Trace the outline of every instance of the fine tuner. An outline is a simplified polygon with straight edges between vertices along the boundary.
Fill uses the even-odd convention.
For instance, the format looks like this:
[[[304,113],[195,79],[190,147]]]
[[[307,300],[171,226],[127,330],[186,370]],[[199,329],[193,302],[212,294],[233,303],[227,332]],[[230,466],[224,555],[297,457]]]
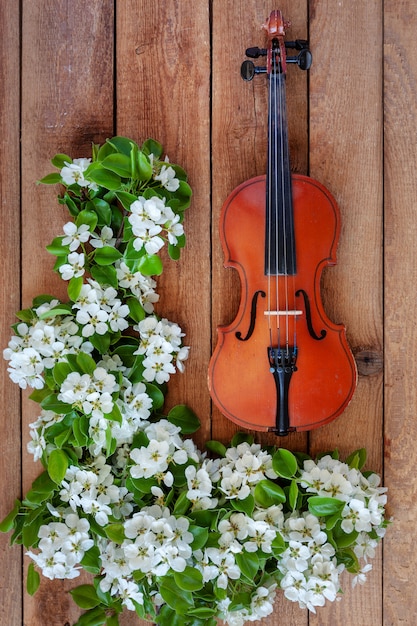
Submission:
[[[305,70],[310,69],[312,61],[312,55],[308,47],[308,40],[296,39],[298,40],[285,42],[285,47],[289,49],[294,49],[299,50],[298,55],[294,56],[286,57],[286,63],[290,63],[297,64],[300,69]],[[267,73],[267,67],[262,67],[256,66],[251,60],[245,60],[241,66],[241,77],[246,81],[251,81],[255,74]],[[258,58],[262,56],[267,56],[268,52],[267,48],[252,47],[247,49],[246,50],[246,56],[250,58]]]

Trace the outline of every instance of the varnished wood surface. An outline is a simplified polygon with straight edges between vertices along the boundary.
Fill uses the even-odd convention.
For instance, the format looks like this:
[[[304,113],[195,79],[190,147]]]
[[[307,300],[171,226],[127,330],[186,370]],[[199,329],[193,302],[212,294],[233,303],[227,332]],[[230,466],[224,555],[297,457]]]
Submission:
[[[249,84],[240,80],[239,69],[246,47],[262,44],[261,22],[277,7],[292,20],[291,37],[309,38],[314,60],[309,76],[290,66],[287,88],[293,170],[316,178],[331,191],[340,206],[342,224],[337,266],[325,270],[322,298],[331,320],[346,324],[348,338],[360,365],[359,386],[347,411],[334,422],[310,434],[290,435],[282,445],[314,453],[338,446],[342,454],[360,446],[368,448],[368,467],[384,472],[389,492],[389,513],[395,518],[365,586],[351,592],[347,579],[343,600],[310,616],[280,596],[267,626],[414,626],[417,607],[414,581],[417,563],[414,535],[417,481],[415,477],[417,427],[415,289],[416,278],[417,62],[417,16],[413,2],[384,1],[284,0],[277,6],[269,0],[89,0],[3,0],[0,9],[1,81],[0,88],[0,174],[2,263],[1,302],[1,348],[6,347],[14,312],[41,292],[65,296],[61,282],[52,272],[53,259],[42,249],[62,228],[66,216],[56,204],[55,189],[36,186],[35,181],[50,171],[49,159],[59,150],[75,157],[89,155],[91,141],[100,142],[117,132],[141,141],[151,135],[163,143],[169,157],[187,169],[195,195],[186,219],[187,247],[178,264],[169,264],[160,283],[160,312],[184,326],[191,352],[185,373],[172,380],[167,403],[187,402],[203,420],[198,444],[212,437],[227,441],[236,428],[211,407],[205,376],[218,325],[233,321],[239,301],[239,284],[235,271],[224,269],[218,233],[218,218],[223,200],[241,182],[264,172],[266,149],[266,77],[258,76]],[[64,591],[74,584],[44,581],[34,599],[25,594],[20,548],[8,548],[8,537],[0,536],[0,626],[68,626],[77,619],[78,611]],[[20,394],[8,379],[5,362],[1,370],[0,453],[0,518],[8,512],[22,485],[25,491],[40,469],[26,452],[28,424],[36,418],[36,407]],[[123,626],[144,625],[129,613],[123,619]]]

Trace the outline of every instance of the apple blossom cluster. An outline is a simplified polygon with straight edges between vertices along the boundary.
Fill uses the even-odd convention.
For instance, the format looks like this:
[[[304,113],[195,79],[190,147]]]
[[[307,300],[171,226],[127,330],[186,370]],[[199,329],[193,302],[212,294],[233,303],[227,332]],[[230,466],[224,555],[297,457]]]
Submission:
[[[50,579],[72,579],[79,576],[80,562],[88,550],[93,547],[94,541],[89,532],[91,526],[85,517],[80,517],[69,508],[63,509],[59,512],[50,507],[51,514],[60,521],[54,521],[40,527],[38,535],[39,536],[38,553],[28,552],[27,554],[36,564],[41,569],[44,576]]]
[[[11,380],[23,389],[30,387],[41,390],[45,384],[44,375],[45,371],[50,370],[59,362],[65,359],[66,355],[76,354],[81,351],[89,354],[94,350],[92,345],[79,331],[79,327],[71,314],[42,319],[43,315],[61,303],[56,299],[51,299],[50,301],[32,309],[27,316],[27,321],[18,323],[14,328],[16,333],[11,339],[8,346],[3,352],[3,356],[9,363],[8,370]]]
[[[134,237],[133,244],[135,250],[141,250],[143,246],[148,254],[157,254],[164,244],[164,239],[160,236],[164,229],[170,243],[174,245],[178,243],[178,238],[184,235],[183,225],[179,221],[181,216],[175,215],[170,207],[165,205],[165,199],[161,199],[155,196],[147,199],[143,196],[139,196],[130,206],[130,213],[128,220],[131,226]]]
[[[223,458],[210,459],[198,450],[192,440],[183,438],[179,427],[165,419],[154,422],[143,420],[136,430],[141,434],[122,463],[118,463],[116,451],[108,460],[101,454],[88,464],[69,467],[60,485],[59,500],[54,510],[70,511],[80,519],[90,520],[104,528],[119,521],[118,537],[100,538],[95,542],[100,554],[100,589],[132,611],[152,600],[156,611],[167,603],[158,591],[158,580],[192,570],[203,588],[217,589],[213,599],[219,616],[230,626],[237,626],[264,618],[271,613],[277,589],[281,588],[286,598],[313,612],[328,601],[335,601],[341,589],[341,573],[345,570],[348,554],[353,558],[356,574],[352,583],[364,582],[377,544],[385,532],[384,514],[386,495],[376,474],[363,475],[358,469],[329,456],[300,463],[293,479],[298,485],[297,498],[330,497],[336,503],[334,524],[329,524],[329,516],[311,512],[315,508],[293,509],[277,491],[275,501],[271,501],[268,491],[281,480],[277,458],[256,444],[244,442],[224,450]],[[82,546],[66,561],[62,557],[68,532],[64,526],[52,521],[39,529],[39,553],[29,552],[30,556],[48,577],[76,577],[80,566],[74,555],[82,556]],[[243,609],[232,606],[233,589],[248,595],[248,606]],[[250,571],[253,578],[250,588],[248,578]],[[53,534],[55,542],[45,540]],[[229,483],[240,487],[230,489]],[[172,499],[173,489],[178,497]]]

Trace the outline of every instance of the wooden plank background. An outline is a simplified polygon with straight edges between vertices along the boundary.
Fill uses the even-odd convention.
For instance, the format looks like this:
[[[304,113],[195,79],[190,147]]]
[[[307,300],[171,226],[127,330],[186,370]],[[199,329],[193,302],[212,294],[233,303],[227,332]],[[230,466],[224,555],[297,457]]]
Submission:
[[[351,592],[347,586],[343,600],[310,616],[280,597],[268,625],[315,626],[413,626],[417,612],[414,584],[417,551],[413,541],[417,506],[415,473],[417,334],[414,322],[416,265],[417,75],[417,17],[413,0],[282,0],[278,6],[268,0],[70,0],[3,0],[0,6],[1,79],[0,84],[0,181],[2,261],[1,304],[1,347],[6,347],[15,311],[43,291],[64,296],[59,279],[51,272],[51,258],[41,250],[62,228],[64,213],[56,206],[55,189],[35,186],[35,181],[50,171],[49,158],[59,150],[75,156],[88,156],[91,142],[101,142],[117,132],[141,141],[150,135],[162,141],[168,154],[188,171],[195,198],[187,216],[188,247],[180,262],[166,270],[160,283],[161,311],[184,326],[192,352],[185,374],[172,381],[167,403],[187,402],[203,420],[198,444],[213,436],[226,442],[235,429],[211,407],[205,377],[217,326],[234,319],[240,288],[233,270],[225,270],[216,227],[220,208],[228,193],[242,181],[265,171],[266,88],[263,76],[248,84],[240,79],[239,68],[246,46],[262,44],[261,22],[277,7],[292,20],[292,37],[308,37],[315,60],[308,76],[291,66],[288,78],[288,104],[293,170],[315,177],[331,190],[340,205],[342,224],[337,266],[326,271],[323,281],[323,299],[331,319],[344,323],[360,369],[359,384],[351,405],[337,421],[313,433],[291,436],[285,442],[289,447],[317,452],[338,446],[342,453],[366,445],[370,467],[384,472],[393,522],[365,586]],[[25,595],[21,551],[8,548],[8,537],[0,536],[0,626],[68,626],[77,620],[77,610],[64,592],[73,583],[45,582],[34,598]],[[27,453],[28,423],[36,417],[36,408],[9,383],[5,365],[0,371],[2,406],[0,412],[0,517],[4,516],[40,470]],[[123,626],[140,625],[140,621],[127,614]]]

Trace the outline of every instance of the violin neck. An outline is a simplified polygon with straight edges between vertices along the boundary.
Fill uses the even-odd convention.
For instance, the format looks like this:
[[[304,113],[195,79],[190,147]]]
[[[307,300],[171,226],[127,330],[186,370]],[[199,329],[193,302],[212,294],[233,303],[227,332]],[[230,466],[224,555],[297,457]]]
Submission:
[[[286,102],[285,74],[278,71],[269,73],[268,135],[268,156],[266,182],[266,222],[265,245],[265,275],[294,275],[296,271],[296,263],[291,176],[288,136]]]

